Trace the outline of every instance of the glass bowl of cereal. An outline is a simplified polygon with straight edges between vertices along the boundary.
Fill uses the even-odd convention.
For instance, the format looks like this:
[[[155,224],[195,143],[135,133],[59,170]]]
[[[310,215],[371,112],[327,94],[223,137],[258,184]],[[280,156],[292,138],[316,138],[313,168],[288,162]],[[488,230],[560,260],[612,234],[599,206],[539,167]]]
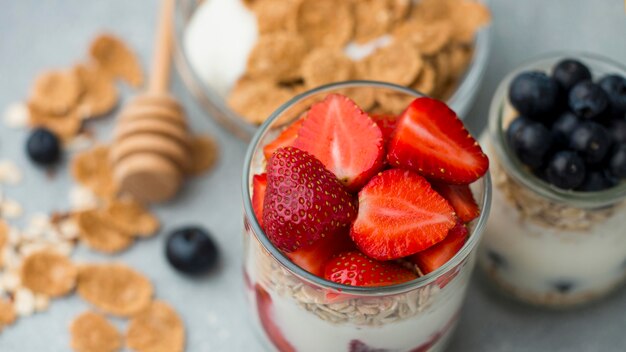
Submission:
[[[259,126],[278,106],[299,93],[329,83],[354,80],[369,80],[387,82],[404,86],[445,101],[461,116],[465,116],[470,108],[484,73],[490,44],[488,25],[491,16],[484,0],[419,0],[400,0],[345,2],[338,3],[332,0],[179,0],[177,6],[174,21],[174,52],[176,65],[187,87],[206,113],[235,135],[248,141]],[[377,108],[393,111],[407,105],[400,94],[388,94],[379,96],[361,96],[358,103],[373,110]]]

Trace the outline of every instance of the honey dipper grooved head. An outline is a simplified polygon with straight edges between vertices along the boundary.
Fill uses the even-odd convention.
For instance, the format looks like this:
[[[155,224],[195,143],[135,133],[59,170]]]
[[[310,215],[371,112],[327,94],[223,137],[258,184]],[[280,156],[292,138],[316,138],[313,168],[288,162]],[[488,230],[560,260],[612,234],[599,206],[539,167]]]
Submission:
[[[149,153],[165,157],[173,162],[178,167],[181,172],[186,172],[190,167],[191,162],[189,149],[174,140],[159,134],[142,133],[129,136],[116,142],[111,149],[110,160],[116,165],[129,156],[139,153]]]
[[[170,107],[157,105],[140,105],[130,104],[122,111],[119,117],[118,123],[124,123],[130,121],[149,119],[153,120],[157,119],[186,129],[187,127],[185,116],[175,109],[171,109]]]
[[[177,167],[169,160],[157,154],[151,153],[138,153],[129,156],[121,161],[116,166],[114,175],[119,184],[122,191],[127,192],[140,201],[145,203],[160,202],[168,200],[176,194],[180,187],[182,182],[183,176]]]
[[[187,149],[190,149],[190,143],[188,131],[182,128],[178,128],[167,122],[155,119],[145,119],[141,120],[127,121],[116,126],[114,137],[116,142],[121,141],[128,137],[140,134],[149,134],[163,136],[179,143]]]
[[[183,108],[174,97],[166,93],[148,92],[134,98],[121,112],[116,127],[114,144],[111,149],[110,160],[114,167],[114,174],[122,192],[127,192],[144,202],[159,202],[167,200],[174,196],[180,187],[184,174],[188,173],[191,167],[191,141]]]
[[[133,98],[130,102],[133,106],[158,106],[166,108],[175,111],[181,115],[185,114],[184,108],[182,107],[174,97],[169,94],[165,93],[146,92]]]

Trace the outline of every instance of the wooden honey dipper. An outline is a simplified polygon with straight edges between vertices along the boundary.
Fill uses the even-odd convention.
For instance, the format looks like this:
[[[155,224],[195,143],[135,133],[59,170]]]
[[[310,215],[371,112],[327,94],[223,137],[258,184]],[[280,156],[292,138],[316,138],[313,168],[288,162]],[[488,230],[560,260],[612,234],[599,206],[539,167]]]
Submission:
[[[139,200],[148,203],[165,201],[173,197],[181,187],[185,175],[191,166],[190,137],[184,110],[175,98],[168,93],[171,61],[172,35],[172,19],[174,8],[174,0],[162,0],[160,17],[155,42],[155,47],[152,59],[153,63],[148,90],[144,93],[135,97],[120,113],[115,130],[114,142],[111,148],[110,160],[113,164],[115,178],[122,192],[127,192]]]

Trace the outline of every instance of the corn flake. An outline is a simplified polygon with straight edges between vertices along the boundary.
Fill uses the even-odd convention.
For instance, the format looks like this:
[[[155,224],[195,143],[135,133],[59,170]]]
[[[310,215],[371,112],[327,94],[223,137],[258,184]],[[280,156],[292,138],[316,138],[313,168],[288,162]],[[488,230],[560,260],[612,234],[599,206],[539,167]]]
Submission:
[[[70,260],[66,257],[51,250],[43,250],[32,253],[24,258],[20,269],[20,273],[22,285],[35,293],[43,294],[52,297],[56,297],[63,296],[71,292],[75,285],[77,274],[77,270]]]
[[[119,351],[122,347],[122,336],[115,326],[105,319],[102,315],[92,312],[85,312],[74,319],[70,326],[71,344],[72,349],[77,352],[112,352]]]
[[[87,264],[79,268],[77,291],[82,298],[104,312],[113,315],[125,317],[133,316],[147,308],[152,300],[153,290],[152,284],[146,277],[125,265],[121,264]]]
[[[126,335],[127,343],[130,348],[138,352],[180,352],[184,350],[185,344],[185,332],[184,325],[181,319],[173,308],[164,302],[160,301],[155,301],[146,309],[141,312],[131,319]]]

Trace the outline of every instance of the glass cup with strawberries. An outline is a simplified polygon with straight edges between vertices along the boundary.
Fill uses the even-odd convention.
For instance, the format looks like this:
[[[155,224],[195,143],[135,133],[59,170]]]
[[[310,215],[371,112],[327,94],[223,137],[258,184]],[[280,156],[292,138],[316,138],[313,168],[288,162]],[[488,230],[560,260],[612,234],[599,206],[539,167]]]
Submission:
[[[489,211],[490,183],[487,158],[455,113],[443,103],[402,87],[376,82],[347,82],[320,87],[296,97],[276,111],[258,131],[249,148],[244,168],[243,183],[245,237],[244,274],[254,322],[267,346],[280,351],[439,351],[445,346],[456,324],[475,260],[476,249]],[[393,94],[404,106],[399,115],[390,114],[379,106],[365,113],[356,103],[366,95]]]

